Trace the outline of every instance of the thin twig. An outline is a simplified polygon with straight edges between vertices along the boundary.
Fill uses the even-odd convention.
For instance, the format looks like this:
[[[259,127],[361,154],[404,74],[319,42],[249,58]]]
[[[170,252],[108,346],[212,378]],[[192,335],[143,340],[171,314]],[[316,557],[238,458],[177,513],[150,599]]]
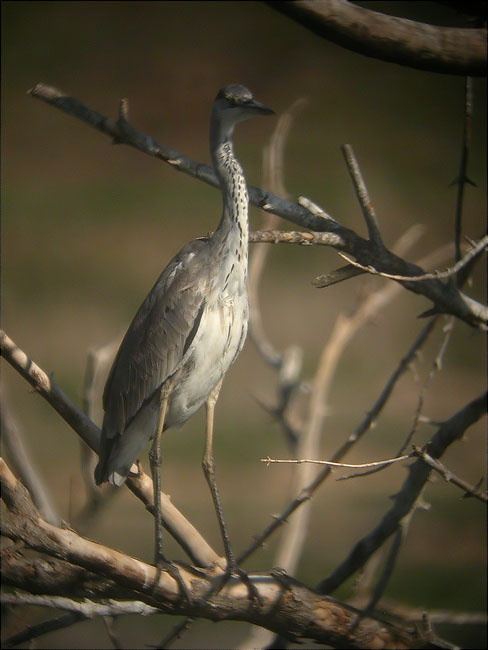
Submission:
[[[424,401],[428,388],[434,377],[436,372],[441,368],[443,355],[445,353],[452,329],[453,320],[451,317],[444,329],[445,334],[441,344],[440,349],[433,363],[430,371],[420,391],[416,409],[413,417],[413,421],[405,440],[397,452],[397,456],[401,456],[409,445],[417,429],[418,423],[424,420],[421,413]],[[371,475],[381,470],[381,467],[368,469],[362,472],[355,473],[338,478],[337,481],[352,479]]]
[[[22,439],[22,436],[18,426],[6,406],[2,390],[1,399],[0,416],[2,439],[9,458],[19,475],[23,483],[27,486],[33,497],[35,503],[46,520],[55,525],[59,525],[61,520],[57,512],[51,497],[46,489],[45,485],[29,455]]]
[[[321,390],[317,393],[318,413],[323,413],[323,405],[326,400],[328,389],[323,387],[331,382],[333,372],[341,351],[357,330],[370,318],[377,315],[380,309],[394,297],[399,289],[396,285],[392,283],[369,295],[351,316],[347,317],[343,314],[337,319],[327,345],[322,352],[321,359],[319,366],[322,376],[320,380]],[[332,458],[334,462],[339,461],[345,454],[371,426],[388,399],[397,380],[405,370],[410,362],[411,357],[427,338],[434,325],[432,321],[424,329],[407,356],[407,360],[402,361],[382,393],[379,399],[366,419],[341,447]],[[281,526],[287,521],[291,514],[309,500],[311,496],[326,479],[332,470],[327,466],[297,494],[279,516],[274,517],[272,522],[259,534],[245,551],[238,558],[239,564],[253,553]],[[320,381],[316,376],[315,382]]]
[[[114,650],[123,650],[123,645],[115,629],[116,619],[113,615],[109,616],[104,616],[103,621],[107,634],[113,646]]]
[[[36,625],[28,626],[20,632],[17,633],[2,641],[2,648],[13,648],[18,645],[27,643],[45,634],[67,628],[79,622],[87,620],[85,615],[75,612],[69,612],[53,619],[49,619]]]
[[[161,614],[161,609],[149,605],[141,601],[131,601],[107,599],[102,603],[85,598],[81,600],[75,600],[67,597],[47,595],[37,595],[25,593],[1,593],[1,602],[10,604],[21,605],[32,605],[67,610],[88,618],[103,616],[115,616],[129,614],[148,615]]]
[[[395,532],[403,519],[415,505],[428,479],[432,469],[419,458],[415,463],[409,466],[409,474],[400,491],[396,494],[392,508],[387,512],[379,524],[356,544],[345,560],[335,569],[331,575],[320,583],[317,588],[322,593],[327,594],[333,592],[361,567],[374,552]],[[469,427],[485,415],[487,394],[483,393],[456,413],[448,420],[442,424],[426,447],[429,454],[434,458],[439,458],[453,442],[460,439]]]
[[[376,606],[381,599],[387,587],[388,583],[392,576],[401,547],[407,535],[413,515],[416,509],[414,507],[407,516],[403,518],[394,536],[393,540],[386,557],[386,561],[379,578],[374,588],[372,595],[355,622],[354,627],[358,625],[364,617],[368,616],[374,611]]]
[[[374,588],[373,592],[366,605],[358,616],[353,626],[357,626],[364,617],[374,610],[376,605],[381,598],[385,590],[390,577],[392,575],[395,563],[403,538],[403,525],[396,532],[391,546],[388,552],[386,562],[379,579]]]
[[[451,483],[462,489],[465,493],[464,497],[473,497],[482,501],[487,502],[488,500],[488,495],[486,491],[482,492],[475,486],[471,485],[462,479],[456,476],[455,474],[436,459],[433,458],[423,449],[414,444],[413,449],[413,455],[417,456],[423,460],[431,467],[439,473],[446,481]]]
[[[359,201],[368,230],[369,238],[378,249],[384,248],[377,218],[358,164],[351,145],[345,144],[341,146],[341,149]]]
[[[259,459],[268,465],[273,464],[296,464],[307,463],[323,465],[339,468],[352,468],[357,469],[362,468],[383,467],[411,458],[413,454],[409,454],[397,457],[380,461],[375,461],[367,463],[355,464],[342,463],[329,461],[309,459],[273,459],[269,457]]]
[[[419,394],[417,405],[410,430],[405,441],[397,453],[401,454],[409,446],[414,435],[417,429],[418,424],[422,416],[422,410],[425,398],[429,387],[438,371],[442,369],[443,358],[447,348],[454,326],[454,320],[451,316],[443,329],[444,335],[439,350],[433,362],[429,373],[423,384]]]
[[[163,649],[170,647],[173,642],[181,638],[186,632],[190,630],[193,625],[196,619],[192,617],[187,617],[180,623],[174,626],[172,630],[161,640],[159,644],[155,645],[149,645],[148,647],[154,648]]]
[[[457,193],[455,217],[455,257],[456,261],[461,260],[461,245],[462,219],[464,192],[467,183],[474,184],[467,176],[467,169],[472,130],[473,98],[472,78],[468,76],[465,79],[464,114],[462,149],[458,176],[450,185],[456,184],[458,189]]]
[[[488,235],[483,237],[480,241],[467,252],[464,257],[457,262],[454,266],[442,271],[435,271],[415,276],[409,276],[397,275],[378,271],[372,266],[364,266],[339,251],[339,255],[350,264],[365,272],[398,281],[405,281],[418,282],[433,279],[445,279],[455,275],[473,260],[480,255],[483,250],[488,246]]]
[[[337,225],[339,223],[333,219],[323,208],[313,201],[307,197],[300,195],[297,200],[297,204],[307,209],[310,213],[316,217],[327,220]]]
[[[98,458],[97,454],[80,440],[81,472],[85,486],[87,497],[83,507],[76,517],[76,525],[81,531],[88,524],[92,526],[100,514],[117,492],[115,486],[107,486],[103,491],[96,486],[94,479],[94,470]],[[96,407],[96,403],[101,394],[100,377],[113,358],[120,342],[119,338],[99,348],[88,349],[82,397],[83,409],[87,416],[94,422],[101,426],[101,415]]]

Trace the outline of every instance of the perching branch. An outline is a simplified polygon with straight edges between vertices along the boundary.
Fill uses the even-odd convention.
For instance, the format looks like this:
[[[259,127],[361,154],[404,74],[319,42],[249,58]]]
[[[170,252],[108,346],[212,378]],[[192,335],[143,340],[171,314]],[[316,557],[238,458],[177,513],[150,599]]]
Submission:
[[[350,628],[351,622],[359,612],[354,608],[317,594],[291,578],[286,581],[277,579],[273,574],[254,574],[249,576],[263,600],[250,606],[247,588],[239,579],[229,581],[219,593],[207,598],[201,598],[209,589],[209,578],[180,565],[179,570],[191,593],[192,603],[180,598],[176,581],[164,570],[156,584],[156,568],[122,553],[78,536],[74,531],[60,529],[45,522],[40,516],[23,485],[13,476],[4,461],[0,458],[0,477],[3,499],[8,509],[4,519],[4,534],[13,539],[19,539],[37,551],[68,562],[93,572],[104,580],[108,578],[134,593],[133,601],[142,601],[142,612],[153,613],[153,607],[165,613],[191,615],[214,620],[240,620],[263,626],[287,637],[311,638],[319,642],[337,647],[359,648],[378,647],[402,648],[419,647],[422,640],[416,630],[406,630],[383,621],[379,622],[372,618],[362,622],[353,633]],[[78,613],[97,615],[105,615],[107,611],[96,598],[74,607],[72,600],[56,599],[56,606],[78,609]]]
[[[371,266],[380,272],[404,276],[417,276],[423,274],[423,270],[414,264],[407,262],[385,248],[379,256],[375,243],[364,239],[329,216],[325,218],[314,214],[301,205],[286,200],[259,188],[248,187],[250,200],[253,204],[267,212],[271,212],[280,216],[313,232],[328,232],[330,237],[330,246],[354,257],[360,265],[367,267]],[[34,97],[40,99],[81,120],[112,138],[115,143],[124,143],[168,163],[177,170],[184,172],[215,187],[219,185],[212,167],[193,161],[177,151],[161,145],[153,138],[133,128],[126,120],[125,113],[116,121],[89,108],[81,102],[57,89],[43,84],[38,84],[28,92]],[[488,308],[465,295],[450,283],[446,284],[437,279],[420,282],[401,281],[401,285],[408,290],[424,296],[434,303],[430,313],[449,313],[475,327],[486,328],[488,321]]]
[[[292,0],[281,2],[272,1],[266,3],[271,7],[283,13],[321,37],[360,54],[418,69],[447,74],[482,76],[486,75],[486,29],[466,29],[441,27],[388,15],[358,6],[345,0],[328,0],[324,2],[317,2],[309,0]]]
[[[4,331],[0,329],[0,349],[4,358],[11,365],[42,395],[89,447],[98,453],[100,430],[70,399],[43,370],[22,351],[7,335]],[[210,566],[215,563],[219,563],[221,559],[207,543],[194,527],[178,510],[172,503],[169,496],[162,493],[163,520],[166,529],[189,555],[197,566]],[[139,474],[130,476],[126,482],[127,487],[141,500],[149,511],[153,511],[153,487],[151,478],[139,468]]]

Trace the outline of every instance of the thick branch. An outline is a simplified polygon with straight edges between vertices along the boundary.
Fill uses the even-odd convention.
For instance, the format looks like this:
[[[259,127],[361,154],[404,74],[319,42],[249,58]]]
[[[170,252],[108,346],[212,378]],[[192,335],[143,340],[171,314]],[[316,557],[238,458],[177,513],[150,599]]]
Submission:
[[[269,575],[253,574],[249,576],[263,601],[250,606],[247,588],[239,579],[229,581],[219,593],[206,598],[209,588],[209,579],[180,566],[179,570],[192,595],[192,603],[179,598],[177,582],[164,570],[156,585],[157,569],[119,552],[78,536],[74,531],[60,529],[45,522],[40,516],[23,485],[13,476],[4,461],[0,459],[0,476],[3,498],[9,511],[4,518],[4,534],[13,539],[22,540],[33,549],[82,567],[106,579],[113,580],[124,588],[133,590],[133,600],[141,600],[169,613],[190,615],[215,620],[241,620],[266,627],[289,638],[309,638],[339,648],[362,648],[381,647],[398,648],[423,647],[416,631],[412,632],[372,619],[364,620],[354,631],[350,626],[358,611],[337,601],[318,595],[300,583],[290,578],[278,578],[275,573]]]
[[[404,276],[418,276],[423,274],[423,270],[417,266],[403,260],[386,249],[382,250],[380,255],[374,243],[366,240],[330,217],[325,218],[315,215],[303,206],[281,198],[260,188],[248,187],[250,201],[259,208],[278,215],[311,231],[329,233],[329,245],[336,249],[351,255],[364,267],[372,266],[380,272]],[[76,99],[55,88],[38,83],[30,92],[32,96],[42,100],[83,121],[113,138],[115,142],[130,145],[147,154],[158,158],[170,164],[175,168],[216,187],[220,187],[212,167],[195,162],[182,154],[157,143],[154,138],[138,131],[128,124],[125,118],[116,122],[89,108]],[[425,296],[435,304],[431,313],[449,313],[473,326],[485,328],[488,321],[488,308],[465,295],[456,288],[437,279],[432,279],[421,282],[400,282],[406,289]]]
[[[486,29],[469,29],[441,27],[383,14],[356,5],[345,0],[328,0],[324,3],[311,0],[292,0],[283,2],[266,2],[274,9],[278,10],[323,38],[360,54],[418,69],[447,74],[482,76],[486,75]]]

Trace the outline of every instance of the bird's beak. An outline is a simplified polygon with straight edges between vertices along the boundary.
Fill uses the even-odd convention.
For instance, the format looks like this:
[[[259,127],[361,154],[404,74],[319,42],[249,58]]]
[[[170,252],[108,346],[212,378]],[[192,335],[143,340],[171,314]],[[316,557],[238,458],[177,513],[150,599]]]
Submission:
[[[260,102],[257,101],[253,99],[248,103],[246,104],[246,108],[255,110],[258,113],[265,115],[275,114],[275,111],[269,108]]]

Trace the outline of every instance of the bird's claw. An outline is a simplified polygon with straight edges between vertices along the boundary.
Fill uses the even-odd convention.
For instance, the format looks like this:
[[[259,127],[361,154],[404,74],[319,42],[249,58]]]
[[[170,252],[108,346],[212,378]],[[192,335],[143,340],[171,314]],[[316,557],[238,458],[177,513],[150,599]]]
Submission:
[[[215,593],[218,594],[225,586],[230,579],[235,576],[243,582],[247,589],[249,599],[254,606],[258,604],[262,606],[264,602],[259,592],[247,573],[242,569],[236,566],[228,568],[223,575]]]
[[[181,574],[177,565],[163,558],[159,558],[156,562],[156,567],[157,571],[153,589],[153,593],[158,585],[162,570],[164,570],[172,577],[174,578],[178,585],[180,590],[180,595],[185,598],[189,606],[193,605],[191,594],[189,589],[181,575]]]

